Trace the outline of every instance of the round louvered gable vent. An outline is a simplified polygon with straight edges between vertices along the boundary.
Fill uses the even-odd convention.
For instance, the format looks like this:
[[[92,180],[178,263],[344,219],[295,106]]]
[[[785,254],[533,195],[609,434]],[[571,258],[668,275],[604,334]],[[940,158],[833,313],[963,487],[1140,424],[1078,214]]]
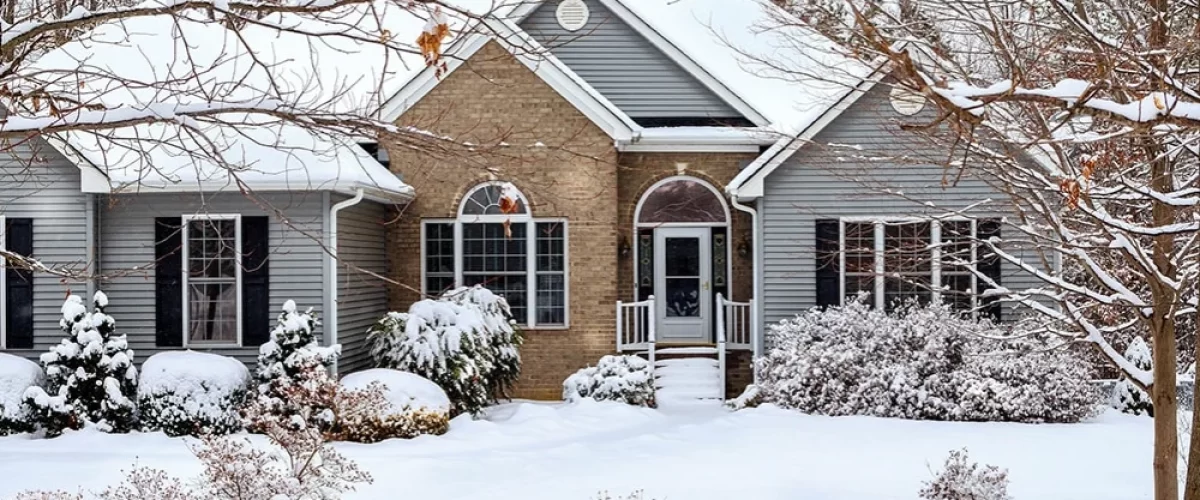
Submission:
[[[587,23],[590,13],[586,3],[582,0],[562,0],[556,11],[556,16],[560,26],[569,31],[576,31],[583,28]]]
[[[922,111],[926,103],[925,97],[920,94],[902,88],[898,86],[893,86],[890,93],[890,101],[894,110],[903,115],[908,116],[912,116]]]

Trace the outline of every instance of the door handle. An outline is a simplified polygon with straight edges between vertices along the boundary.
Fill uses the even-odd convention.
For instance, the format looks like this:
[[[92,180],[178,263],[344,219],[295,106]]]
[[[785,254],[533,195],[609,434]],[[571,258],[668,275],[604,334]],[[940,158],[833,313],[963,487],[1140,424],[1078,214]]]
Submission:
[[[710,287],[709,285],[709,281],[705,280],[707,281],[703,281],[703,286],[702,284],[703,290],[708,291]]]

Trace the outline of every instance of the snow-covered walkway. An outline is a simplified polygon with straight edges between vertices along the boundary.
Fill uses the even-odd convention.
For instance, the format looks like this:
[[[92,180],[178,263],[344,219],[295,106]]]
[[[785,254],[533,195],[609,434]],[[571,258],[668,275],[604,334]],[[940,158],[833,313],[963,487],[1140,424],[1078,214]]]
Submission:
[[[844,500],[915,499],[918,488],[951,449],[967,447],[973,459],[1010,469],[1011,493],[1016,500],[1137,500],[1150,498],[1151,419],[1109,413],[1082,425],[1042,425],[925,422],[859,417],[815,417],[768,407],[732,413],[714,406],[659,411],[590,401],[577,405],[514,403],[492,408],[486,420],[456,419],[447,435],[369,445],[343,444],[338,447],[374,475],[376,483],[347,498],[588,500],[604,489],[615,497],[644,489],[646,498],[677,500],[732,499]],[[0,499],[27,488],[96,489],[119,480],[118,472],[136,463],[163,468],[176,475],[192,478],[200,469],[183,441],[156,434],[110,435],[80,431],[55,440],[31,440],[23,436],[0,438]]]

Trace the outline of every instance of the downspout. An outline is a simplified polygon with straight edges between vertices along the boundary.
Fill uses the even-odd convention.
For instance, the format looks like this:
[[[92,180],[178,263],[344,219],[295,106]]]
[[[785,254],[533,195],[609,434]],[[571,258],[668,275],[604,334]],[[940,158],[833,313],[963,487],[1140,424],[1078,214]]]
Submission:
[[[340,202],[331,207],[329,215],[329,230],[327,234],[327,252],[329,256],[329,273],[327,287],[327,294],[330,306],[326,314],[326,319],[324,331],[326,336],[328,345],[332,346],[338,344],[338,215],[341,210],[359,204],[364,198],[364,189],[358,188],[354,197]],[[338,363],[336,359],[331,367],[332,372],[335,376],[338,372]]]
[[[98,259],[99,236],[98,231],[99,222],[96,207],[96,194],[85,194],[85,253],[86,265],[85,269],[86,277],[85,283],[87,296],[86,300],[90,304],[98,289],[97,281],[100,270]]]
[[[750,309],[752,341],[752,350],[754,361],[762,356],[762,347],[763,341],[761,333],[761,325],[759,319],[759,303],[761,299],[762,277],[761,253],[759,249],[759,217],[757,209],[739,203],[736,191],[730,192],[731,206],[750,215],[751,219],[752,236],[751,243],[752,259],[753,305]],[[757,364],[753,363],[753,380],[756,385],[759,381],[759,376]]]

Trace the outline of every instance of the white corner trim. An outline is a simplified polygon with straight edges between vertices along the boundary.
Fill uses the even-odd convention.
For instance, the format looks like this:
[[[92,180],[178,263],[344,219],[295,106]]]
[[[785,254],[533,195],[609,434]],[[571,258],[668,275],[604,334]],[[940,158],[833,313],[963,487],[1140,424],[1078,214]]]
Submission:
[[[767,126],[772,123],[767,118],[665,37],[642,19],[635,13],[623,5],[620,0],[599,0],[602,4],[654,45],[658,49],[698,80],[707,88],[756,125],[761,126]]]
[[[825,109],[821,116],[794,138],[783,139],[744,169],[728,186],[727,191],[747,200],[763,196],[765,178],[835,120],[874,87],[881,79],[879,74],[886,65],[880,65],[868,76],[859,82],[856,86],[845,93],[832,105]]]
[[[482,21],[491,33],[476,33],[452,45],[445,55],[447,61],[445,72],[439,77],[435,68],[426,68],[402,87],[398,93],[386,101],[380,111],[379,116],[382,121],[395,122],[405,112],[427,95],[445,77],[452,73],[490,41],[498,43],[616,141],[629,141],[640,127],[630,118],[591,87],[534,39],[510,21],[489,18]]]

